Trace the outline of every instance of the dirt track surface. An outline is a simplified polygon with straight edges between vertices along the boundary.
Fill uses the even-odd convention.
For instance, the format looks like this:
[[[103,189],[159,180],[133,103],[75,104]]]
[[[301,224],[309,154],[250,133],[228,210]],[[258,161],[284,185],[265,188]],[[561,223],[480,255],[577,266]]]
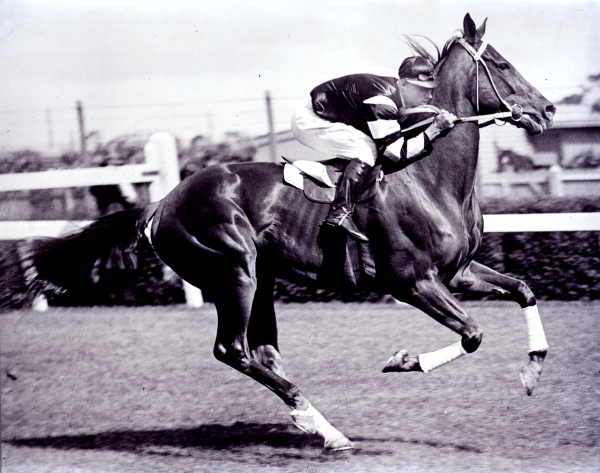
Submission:
[[[214,360],[211,354],[217,318],[211,304],[198,311],[180,307],[158,308],[122,308],[52,309],[46,313],[20,312],[0,314],[2,378],[2,473],[315,472],[600,472],[600,354],[597,347],[600,330],[600,303],[541,302],[540,308],[551,347],[540,386],[531,398],[525,395],[518,380],[519,367],[526,361],[527,342],[525,325],[517,306],[509,303],[465,303],[465,307],[484,329],[484,343],[477,352],[429,374],[380,373],[385,361],[396,349],[405,348],[414,353],[436,349],[456,340],[456,336],[413,308],[393,305],[351,304],[282,305],[278,307],[281,345],[287,371],[328,419],[354,441],[357,448],[349,453],[323,454],[320,440],[299,432],[288,421],[287,409],[271,392]]]

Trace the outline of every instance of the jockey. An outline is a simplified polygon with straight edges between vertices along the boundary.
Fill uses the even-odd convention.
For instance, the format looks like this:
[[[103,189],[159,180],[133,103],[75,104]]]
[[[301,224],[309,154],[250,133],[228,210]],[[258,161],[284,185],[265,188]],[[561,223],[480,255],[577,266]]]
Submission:
[[[426,130],[409,139],[402,137],[385,148],[383,156],[394,161],[428,155],[431,151],[431,142],[444,131],[452,127],[457,116],[428,104],[432,97],[432,91],[436,86],[433,63],[421,56],[413,56],[404,60],[399,68],[398,78],[366,74],[354,74],[332,79],[312,89],[308,104],[296,111],[292,120],[292,132],[298,141],[322,153],[350,160],[337,187],[336,196],[324,224],[343,228],[354,238],[367,242],[367,237],[358,230],[351,217],[354,199],[353,192],[365,170],[375,165],[378,158],[378,140],[401,130],[401,125],[411,113],[436,113],[436,118]]]

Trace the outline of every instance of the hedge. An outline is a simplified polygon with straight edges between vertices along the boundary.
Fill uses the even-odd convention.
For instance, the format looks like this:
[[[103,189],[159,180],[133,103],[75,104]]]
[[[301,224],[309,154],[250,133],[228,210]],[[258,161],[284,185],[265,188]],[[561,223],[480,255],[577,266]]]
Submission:
[[[547,299],[574,300],[579,299],[600,299],[600,233],[579,231],[577,232],[546,232],[486,234],[481,248],[476,256],[477,260],[492,267],[497,270],[526,280],[538,298]],[[535,213],[600,212],[600,197],[568,198],[548,198],[541,200],[533,200],[514,202],[499,199],[486,202],[483,206],[484,213]]]
[[[499,271],[524,280],[530,285],[537,297],[544,299],[572,300],[579,299],[600,299],[600,234],[596,232],[532,232],[528,233],[493,233],[485,234],[482,245],[476,256],[477,260]],[[52,305],[152,305],[184,302],[184,295],[179,280],[169,273],[165,275],[162,266],[149,246],[145,244],[138,249],[140,263],[136,270],[125,270],[97,268],[98,282],[89,282],[89,290],[77,293],[69,292],[49,296]],[[600,197],[582,198],[546,198],[542,200],[513,201],[498,199],[485,202],[483,206],[484,213],[536,213],[559,212],[589,212],[600,211]],[[371,302],[390,299],[368,291],[356,292],[341,292],[306,286],[279,279],[276,284],[275,295],[277,300],[283,302],[297,302],[338,300]],[[2,275],[3,284],[0,293],[0,304],[18,307],[29,303],[32,295],[25,290],[25,282],[13,269]],[[0,263],[14,261],[16,257],[16,242],[0,242]],[[205,298],[210,300],[210,294],[205,294]]]

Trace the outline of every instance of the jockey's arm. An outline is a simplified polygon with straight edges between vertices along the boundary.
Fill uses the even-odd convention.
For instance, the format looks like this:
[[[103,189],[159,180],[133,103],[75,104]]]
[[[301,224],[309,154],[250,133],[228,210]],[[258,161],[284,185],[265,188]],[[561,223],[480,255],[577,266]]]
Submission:
[[[368,122],[369,129],[378,149],[378,153],[393,161],[405,160],[413,162],[430,154],[432,149],[431,142],[453,126],[458,117],[447,111],[427,104],[409,109],[398,110],[394,102],[386,96],[376,96],[363,101],[367,104],[370,104],[376,119]],[[435,117],[430,125],[423,131],[408,136],[402,132],[399,121],[411,114],[422,114],[424,113],[434,113]]]
[[[399,111],[396,105],[389,97],[383,96],[376,96],[365,100],[364,103],[371,105],[372,111],[376,118],[375,120],[367,122],[369,129],[378,149],[379,153],[392,160],[399,160],[409,158],[417,158],[423,157],[431,152],[431,138],[423,131],[411,137],[404,136],[398,121],[401,118],[405,117],[405,111]],[[416,110],[415,113],[431,112],[433,110]]]

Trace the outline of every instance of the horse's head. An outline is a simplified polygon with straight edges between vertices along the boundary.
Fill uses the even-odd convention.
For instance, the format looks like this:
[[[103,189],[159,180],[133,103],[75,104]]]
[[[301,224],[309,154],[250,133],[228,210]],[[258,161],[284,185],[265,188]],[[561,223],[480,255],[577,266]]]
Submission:
[[[463,20],[463,37],[457,40],[454,48],[459,49],[466,66],[465,71],[469,76],[472,86],[472,94],[471,101],[478,114],[505,112],[509,111],[513,113],[509,119],[512,123],[527,130],[531,134],[537,134],[541,133],[550,126],[555,110],[554,105],[550,102],[517,71],[497,50],[483,39],[486,25],[485,20],[478,29],[468,12]]]

